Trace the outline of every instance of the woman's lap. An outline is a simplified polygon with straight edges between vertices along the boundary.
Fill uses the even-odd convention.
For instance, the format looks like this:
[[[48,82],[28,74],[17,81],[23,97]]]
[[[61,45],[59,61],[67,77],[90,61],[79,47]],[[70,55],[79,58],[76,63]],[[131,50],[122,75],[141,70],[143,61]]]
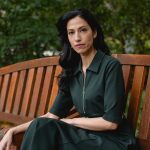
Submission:
[[[124,145],[120,145],[117,143],[106,138],[103,134],[101,135],[95,135],[91,133],[90,132],[90,131],[75,127],[64,122],[58,120],[46,118],[36,118],[31,124],[25,134],[21,148],[21,150],[51,150],[49,149],[56,150],[85,150],[83,149],[90,150],[94,150],[92,149],[99,150],[107,150],[105,149],[114,150],[127,150]]]

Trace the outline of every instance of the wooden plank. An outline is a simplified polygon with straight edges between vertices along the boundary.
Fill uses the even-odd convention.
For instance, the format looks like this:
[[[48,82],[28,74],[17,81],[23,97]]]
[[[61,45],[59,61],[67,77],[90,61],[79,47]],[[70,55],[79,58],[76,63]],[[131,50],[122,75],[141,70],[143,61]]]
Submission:
[[[131,122],[134,129],[136,129],[137,121],[139,112],[139,108],[141,100],[141,96],[144,84],[145,79],[146,69],[142,66],[138,66],[136,67],[135,68],[134,76],[133,80],[131,92],[130,101],[129,105],[128,114],[127,119],[128,117],[129,122]]]
[[[7,98],[7,91],[9,90],[7,90],[9,86],[9,82],[10,74],[6,74],[4,77],[4,81],[2,87],[2,89],[0,97],[0,111],[4,111],[6,101],[5,101]]]
[[[47,109],[47,104],[48,96],[52,95],[51,94],[52,85],[53,81],[54,74],[54,70],[53,68],[55,67],[49,66],[46,68],[46,73],[45,75],[43,87],[42,92],[40,99],[39,107],[38,109],[37,116],[41,115],[45,113],[46,113]]]
[[[26,116],[27,115],[30,103],[30,100],[32,92],[32,85],[34,81],[34,79],[33,81],[34,77],[35,69],[30,69],[28,73],[27,78],[25,89],[24,96],[23,95],[23,100],[21,108],[21,112],[19,113],[23,116]]]
[[[121,64],[128,65],[133,65],[146,66],[150,66],[150,55],[145,55],[141,54],[143,55],[137,54],[113,54],[113,57],[117,58],[121,63]]]
[[[0,76],[0,105],[2,105],[1,99],[2,93],[3,95],[2,90],[3,80],[3,76]],[[1,109],[0,108],[0,110],[1,110]]]
[[[57,94],[58,92],[58,77],[62,70],[63,69],[59,66],[56,67],[55,75],[53,83],[51,97],[50,95],[49,105],[48,109],[50,109],[54,102]]]
[[[1,92],[3,80],[3,77],[1,75],[0,78],[0,94]]]
[[[125,86],[126,96],[128,94],[129,88],[130,76],[131,70],[131,66],[129,65],[123,65],[122,67],[124,80]]]
[[[29,110],[29,114],[27,114],[31,117],[35,117],[36,111],[38,108],[38,102],[40,94],[40,89],[42,81],[43,74],[44,68],[43,67],[39,67],[37,70],[37,73],[35,77],[35,83],[33,88],[33,92],[31,100],[31,104]]]
[[[12,77],[11,78],[8,92],[8,96],[6,101],[5,112],[7,113],[11,113],[14,102],[14,98],[15,92],[17,81],[18,76],[18,72],[14,72],[13,74],[12,72]]]
[[[26,70],[22,70],[21,72],[20,70],[20,73],[17,87],[16,94],[14,102],[14,106],[12,111],[14,115],[15,113],[16,115],[19,114],[20,110],[20,108],[22,101],[20,100],[24,99],[22,97],[23,92],[24,94],[24,85],[26,74]]]
[[[36,59],[27,61],[21,62],[15,64],[0,68],[0,75],[7,74],[13,72],[20,71],[26,69],[30,69],[34,68],[39,67],[49,66],[58,65],[59,56],[52,56],[54,57],[49,57]]]
[[[69,113],[70,114],[66,117],[69,118],[73,118],[80,117],[80,114],[76,111],[75,106],[73,106]]]
[[[76,112],[71,112],[68,116],[67,118],[71,118],[69,119],[74,118],[80,117],[79,113],[75,111]]]
[[[33,118],[23,116],[15,115],[14,115],[10,113],[0,112],[0,121],[8,122],[8,123],[16,125],[21,124],[28,121],[32,120]]]
[[[150,150],[150,140],[148,139],[137,138],[137,142],[139,147],[139,150]]]
[[[148,139],[146,138],[150,139],[150,69],[149,72],[147,83],[145,94],[145,98],[143,107],[141,120],[139,130],[139,137],[144,139]]]
[[[15,150],[20,150],[21,145],[24,135],[25,132],[20,132],[22,133],[18,133],[13,136],[13,144],[18,148]]]

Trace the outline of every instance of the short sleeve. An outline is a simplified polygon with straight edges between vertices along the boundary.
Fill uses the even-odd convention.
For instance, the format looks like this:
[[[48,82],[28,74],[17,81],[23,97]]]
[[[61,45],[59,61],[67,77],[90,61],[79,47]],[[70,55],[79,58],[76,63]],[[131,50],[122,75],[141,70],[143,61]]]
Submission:
[[[106,69],[105,80],[105,85],[104,102],[104,113],[103,117],[105,120],[113,122],[118,124],[122,121],[122,117],[124,109],[125,103],[125,92],[123,76],[122,69],[120,62],[116,60],[114,60],[110,63],[109,63]]]
[[[63,118],[67,116],[70,110],[73,106],[71,95],[69,91],[61,90],[60,89],[57,95],[53,105],[50,110],[50,113],[52,113],[60,117],[61,118]]]

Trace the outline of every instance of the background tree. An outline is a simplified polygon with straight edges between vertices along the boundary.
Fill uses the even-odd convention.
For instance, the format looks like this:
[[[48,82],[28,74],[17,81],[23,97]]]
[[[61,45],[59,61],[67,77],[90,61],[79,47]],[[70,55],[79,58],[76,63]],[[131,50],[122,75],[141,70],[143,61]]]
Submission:
[[[25,60],[42,57],[53,54],[59,50],[61,50],[61,46],[60,46],[55,25],[58,18],[60,16],[70,9],[77,8],[81,7],[89,9],[94,14],[101,24],[106,37],[106,41],[111,49],[112,53],[150,53],[150,27],[149,29],[150,19],[149,15],[150,13],[150,0],[123,0],[125,1],[117,0],[76,0],[32,0],[28,1],[26,0],[0,0],[0,65],[2,66]]]

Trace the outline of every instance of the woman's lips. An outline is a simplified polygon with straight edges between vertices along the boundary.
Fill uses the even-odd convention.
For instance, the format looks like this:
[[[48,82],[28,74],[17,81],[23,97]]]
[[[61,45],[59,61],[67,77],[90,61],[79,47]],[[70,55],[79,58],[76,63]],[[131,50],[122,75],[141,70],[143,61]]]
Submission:
[[[75,47],[79,48],[83,48],[85,44],[79,44],[75,45]]]

